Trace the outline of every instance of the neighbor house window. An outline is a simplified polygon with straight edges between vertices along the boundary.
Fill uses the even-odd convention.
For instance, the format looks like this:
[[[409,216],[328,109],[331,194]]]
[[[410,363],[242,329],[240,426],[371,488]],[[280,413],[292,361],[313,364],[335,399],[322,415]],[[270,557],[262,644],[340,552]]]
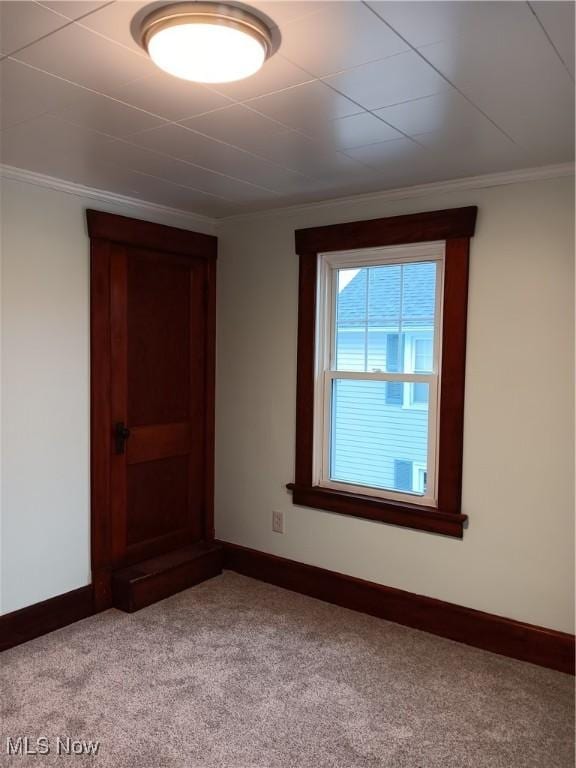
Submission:
[[[468,249],[476,218],[476,208],[466,208],[297,231],[296,240],[300,269],[296,478],[290,485],[294,503],[461,537],[465,516],[460,508],[461,489]]]
[[[415,374],[430,374],[438,365],[437,355],[434,355],[435,347],[431,329],[426,336],[416,336],[413,340],[412,344],[411,367],[408,369]],[[410,392],[410,404],[415,407],[421,406],[426,409],[429,404],[429,391],[425,384],[417,381],[414,381],[409,388]]]

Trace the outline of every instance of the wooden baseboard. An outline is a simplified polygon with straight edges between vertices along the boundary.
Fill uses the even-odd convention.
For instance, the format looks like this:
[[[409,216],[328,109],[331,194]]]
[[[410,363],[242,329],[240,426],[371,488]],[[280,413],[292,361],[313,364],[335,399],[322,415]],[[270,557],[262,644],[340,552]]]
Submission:
[[[223,550],[221,545],[213,542],[200,542],[186,547],[139,563],[114,572],[112,579],[113,606],[127,612],[134,612],[165,598],[215,576],[222,572],[223,560]]]
[[[13,647],[87,617],[94,613],[93,604],[93,588],[89,585],[32,605],[10,613],[0,616],[0,651]]]
[[[374,583],[232,544],[223,542],[224,550],[224,567],[254,578],[344,607],[408,626],[499,654],[574,675],[575,639],[573,635],[525,623]]]
[[[329,602],[506,656],[574,675],[575,640],[574,635],[532,625],[377,584],[221,541],[224,554],[224,567],[254,578]],[[92,585],[88,585],[0,617],[0,652],[94,614]],[[173,568],[169,595],[192,584],[188,582],[194,577],[189,568]],[[205,575],[200,581],[218,573],[221,563],[221,554],[206,558],[202,567]],[[152,581],[148,598],[162,599],[167,584]],[[148,591],[145,578],[140,584]]]

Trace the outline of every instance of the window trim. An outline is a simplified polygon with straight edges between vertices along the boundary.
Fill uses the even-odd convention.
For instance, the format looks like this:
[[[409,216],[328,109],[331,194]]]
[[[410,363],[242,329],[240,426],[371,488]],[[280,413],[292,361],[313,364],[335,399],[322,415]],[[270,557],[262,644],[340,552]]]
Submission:
[[[299,291],[295,479],[287,487],[292,491],[294,504],[461,538],[467,516],[461,512],[461,496],[467,296],[470,239],[474,234],[477,211],[475,206],[296,230],[296,250],[300,260]],[[314,484],[315,386],[317,324],[318,286],[319,253],[375,248],[445,240],[442,351],[442,374],[438,439],[438,455],[437,508],[322,487]]]
[[[437,472],[439,405],[441,374],[441,345],[443,280],[445,253],[444,240],[417,244],[387,246],[371,249],[322,253],[318,255],[318,271],[315,380],[313,482],[315,486],[357,494],[364,494],[385,500],[420,504],[427,507],[437,508]],[[435,319],[433,335],[435,354],[435,370],[429,373],[399,372],[344,371],[337,368],[336,345],[337,271],[341,269],[370,267],[388,264],[410,264],[431,262],[436,264]],[[351,483],[330,478],[330,412],[333,401],[333,381],[350,380],[400,381],[409,385],[403,388],[403,402],[399,407],[429,410],[428,450],[431,483],[425,495]],[[413,383],[424,382],[429,385],[429,403],[425,406],[414,406],[406,402],[406,389],[411,391]]]

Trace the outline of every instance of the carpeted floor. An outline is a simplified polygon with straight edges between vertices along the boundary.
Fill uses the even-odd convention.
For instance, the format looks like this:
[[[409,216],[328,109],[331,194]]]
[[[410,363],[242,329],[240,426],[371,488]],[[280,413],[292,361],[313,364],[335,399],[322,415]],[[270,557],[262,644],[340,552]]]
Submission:
[[[99,768],[381,768],[568,768],[573,765],[573,678],[339,608],[228,572],[212,580],[133,615],[111,610],[6,652],[1,657],[0,765],[7,767],[89,765]],[[49,736],[52,753],[46,756],[6,756],[6,738]],[[97,757],[56,755],[57,737],[101,741]]]

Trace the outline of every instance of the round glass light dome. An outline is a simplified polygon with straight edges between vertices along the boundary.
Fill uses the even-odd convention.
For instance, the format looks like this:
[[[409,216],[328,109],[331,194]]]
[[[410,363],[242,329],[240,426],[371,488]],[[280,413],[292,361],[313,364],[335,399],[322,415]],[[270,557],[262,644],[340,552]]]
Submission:
[[[142,27],[142,42],[154,62],[158,67],[176,77],[201,83],[220,83],[236,81],[248,77],[259,70],[271,52],[271,37],[269,31],[257,17],[233,6],[211,3],[183,3],[165,7],[149,15],[144,21]]]

